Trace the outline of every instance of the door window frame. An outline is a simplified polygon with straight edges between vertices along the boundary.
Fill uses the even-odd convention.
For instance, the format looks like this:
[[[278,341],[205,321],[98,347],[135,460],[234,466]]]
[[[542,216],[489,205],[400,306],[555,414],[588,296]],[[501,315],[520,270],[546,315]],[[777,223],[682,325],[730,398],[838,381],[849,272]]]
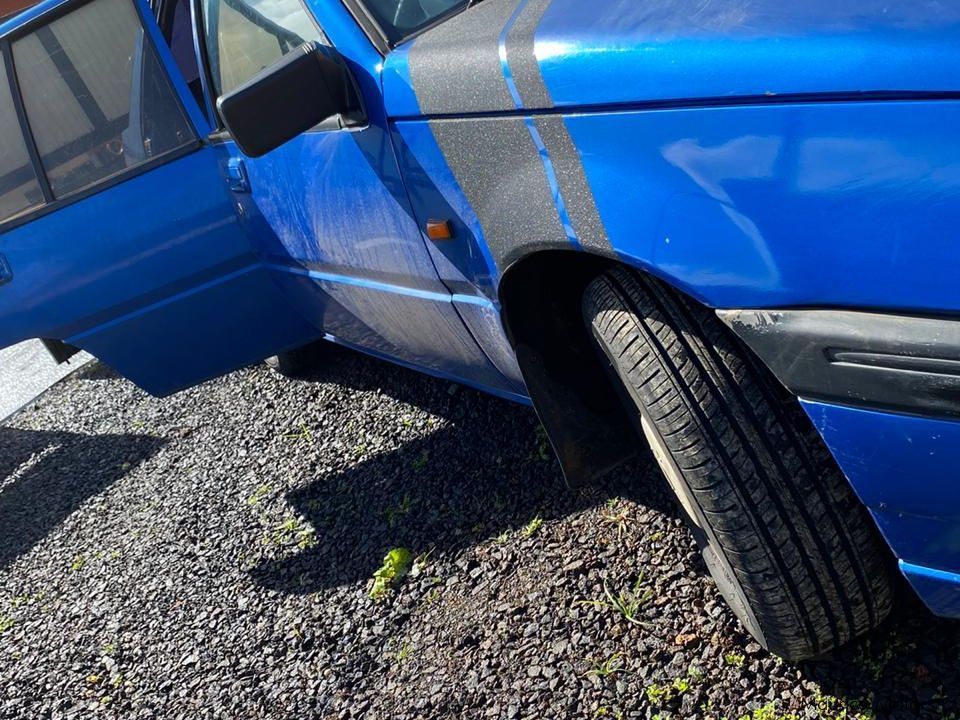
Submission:
[[[203,139],[209,132],[209,125],[192,98],[162,37],[158,37],[159,29],[152,13],[145,13],[141,0],[129,0],[140,22],[145,44],[155,53],[171,88],[174,99],[193,133],[193,138],[178,147],[155,156],[133,167],[121,170],[60,198],[54,198],[26,112],[12,51],[13,42],[96,0],[67,0],[19,24],[0,37],[0,49],[6,65],[6,76],[0,80],[9,84],[22,136],[24,140],[44,197],[43,203],[4,220],[0,220],[0,235],[66,207],[198,150],[204,145]],[[184,97],[190,97],[191,103],[184,103]],[[170,68],[177,68],[175,74]]]
[[[216,107],[218,96],[215,91],[210,61],[203,24],[203,0],[187,0],[190,4],[194,46],[200,72],[201,84],[212,126],[207,138],[210,143],[220,144],[233,141],[232,136],[226,127]],[[297,0],[301,7],[326,43],[336,51],[336,46],[326,33],[318,17],[304,0]],[[306,131],[302,134],[357,129],[352,127],[323,123]],[[164,12],[163,6],[177,0],[159,0],[160,4],[158,12]]]

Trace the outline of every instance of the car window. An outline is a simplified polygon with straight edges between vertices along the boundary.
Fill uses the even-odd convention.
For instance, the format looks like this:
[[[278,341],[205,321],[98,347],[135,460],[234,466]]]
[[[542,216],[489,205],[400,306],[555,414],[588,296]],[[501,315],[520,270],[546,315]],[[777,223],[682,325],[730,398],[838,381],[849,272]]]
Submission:
[[[94,0],[12,42],[12,53],[27,116],[54,198],[59,198],[188,143],[194,137],[183,111],[149,43],[145,39],[140,20],[130,0]]]
[[[405,37],[430,24],[456,8],[466,5],[467,0],[362,0],[390,42],[395,44]]]
[[[176,62],[190,90],[200,107],[204,107],[203,91],[200,76],[200,71],[195,53],[190,6],[190,0],[175,0],[164,20],[164,34]]]
[[[218,96],[225,95],[302,43],[313,40],[327,43],[322,33],[298,0],[203,0],[203,15],[205,42],[214,88]]]
[[[6,67],[4,59],[0,54],[0,221],[5,220],[43,202],[44,198],[20,126],[10,88],[6,80]]]

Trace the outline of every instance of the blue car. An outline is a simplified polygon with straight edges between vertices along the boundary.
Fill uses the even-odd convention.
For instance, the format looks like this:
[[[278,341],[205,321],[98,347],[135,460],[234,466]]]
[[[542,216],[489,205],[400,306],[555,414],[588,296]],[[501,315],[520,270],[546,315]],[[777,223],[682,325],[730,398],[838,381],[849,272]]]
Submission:
[[[650,447],[683,510],[713,578],[744,626],[768,649],[792,660],[819,655],[871,630],[891,612],[900,571],[934,614],[960,618],[960,5],[932,0],[862,0],[785,3],[774,0],[194,0],[48,0],[0,25],[0,347],[41,337],[60,359],[81,347],[150,393],[163,396],[273,355],[289,366],[309,344],[325,339],[535,407],[571,486],[586,483]]]

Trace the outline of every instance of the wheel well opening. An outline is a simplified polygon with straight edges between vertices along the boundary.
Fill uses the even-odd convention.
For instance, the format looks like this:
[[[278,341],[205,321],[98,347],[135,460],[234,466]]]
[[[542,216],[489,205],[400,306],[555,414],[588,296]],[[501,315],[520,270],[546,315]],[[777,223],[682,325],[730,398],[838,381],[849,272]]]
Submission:
[[[634,457],[643,446],[613,386],[603,359],[583,319],[581,303],[586,286],[602,272],[615,264],[615,260],[579,251],[551,250],[527,256],[509,267],[501,280],[499,292],[503,322],[535,408],[558,457],[569,485],[574,488],[588,482]]]

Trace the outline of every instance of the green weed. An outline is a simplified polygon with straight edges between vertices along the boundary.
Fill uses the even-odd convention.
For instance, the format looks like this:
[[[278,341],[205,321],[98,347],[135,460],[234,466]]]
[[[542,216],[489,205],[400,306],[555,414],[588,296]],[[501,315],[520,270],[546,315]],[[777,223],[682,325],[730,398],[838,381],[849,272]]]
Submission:
[[[409,514],[413,507],[413,503],[408,495],[404,495],[403,499],[396,505],[388,507],[384,512],[389,527],[393,527],[398,519]]]
[[[283,436],[287,439],[304,441],[310,443],[314,443],[314,438],[310,429],[305,423],[301,423],[299,429],[299,430],[288,433]]]
[[[420,454],[411,463],[412,469],[418,472],[424,470],[428,466],[429,460],[429,452],[426,450],[422,450]]]
[[[745,655],[738,653],[728,653],[724,655],[724,662],[729,666],[739,668],[743,667],[745,663]]]
[[[535,516],[521,531],[521,535],[525,538],[529,538],[536,534],[543,524],[543,519],[539,516]]]
[[[375,600],[379,600],[385,597],[389,590],[407,575],[412,566],[413,558],[412,554],[407,548],[394,548],[387,553],[381,566],[373,575],[373,583],[370,593],[370,597]]]
[[[653,598],[654,594],[652,590],[648,588],[641,591],[641,585],[644,577],[641,573],[631,590],[619,592],[615,597],[610,591],[605,581],[603,586],[606,600],[589,600],[579,601],[579,603],[612,610],[618,613],[630,623],[645,627],[649,625],[637,619],[638,611]]]
[[[599,678],[604,678],[617,673],[627,672],[626,671],[621,661],[621,654],[615,653],[605,660],[593,666],[586,674],[593,675]]]
[[[268,544],[280,547],[295,546],[301,550],[317,545],[315,529],[297,517],[290,517],[272,529],[266,540]]]
[[[276,489],[272,484],[262,484],[247,498],[247,503],[251,506],[256,506]]]

